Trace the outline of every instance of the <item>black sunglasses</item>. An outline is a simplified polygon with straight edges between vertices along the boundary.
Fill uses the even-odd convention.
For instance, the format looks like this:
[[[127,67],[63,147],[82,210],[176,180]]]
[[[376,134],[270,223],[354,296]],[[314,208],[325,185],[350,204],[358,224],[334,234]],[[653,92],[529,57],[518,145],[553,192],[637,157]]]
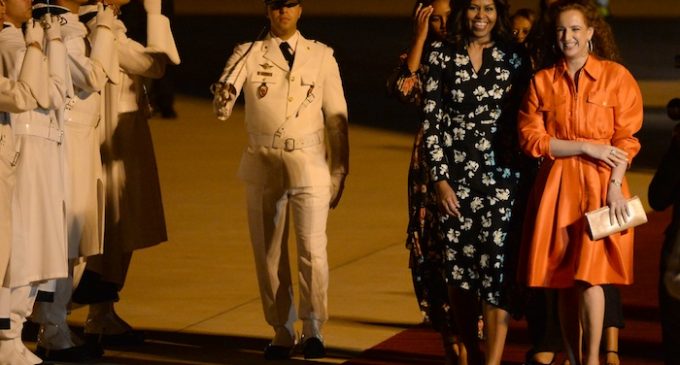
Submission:
[[[269,5],[270,9],[275,10],[279,10],[285,7],[286,8],[292,8],[299,5],[301,3],[298,1],[295,1],[291,2],[275,2]]]

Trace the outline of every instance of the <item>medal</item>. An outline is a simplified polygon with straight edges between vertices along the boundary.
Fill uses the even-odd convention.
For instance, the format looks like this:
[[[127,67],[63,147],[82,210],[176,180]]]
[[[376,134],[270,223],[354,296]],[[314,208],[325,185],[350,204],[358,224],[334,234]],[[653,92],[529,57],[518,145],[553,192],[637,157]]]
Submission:
[[[266,96],[268,91],[268,87],[266,83],[264,81],[258,88],[258,94],[260,98],[262,98]]]

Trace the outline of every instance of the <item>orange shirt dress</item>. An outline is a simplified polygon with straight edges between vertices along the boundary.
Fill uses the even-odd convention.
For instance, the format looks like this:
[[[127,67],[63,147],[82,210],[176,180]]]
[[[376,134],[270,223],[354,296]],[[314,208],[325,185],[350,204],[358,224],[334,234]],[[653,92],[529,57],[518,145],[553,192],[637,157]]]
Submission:
[[[631,284],[633,280],[633,228],[597,241],[589,239],[584,213],[605,206],[612,169],[604,163],[584,155],[565,157],[553,157],[550,148],[550,138],[614,145],[628,153],[629,163],[641,147],[634,135],[641,127],[643,118],[642,97],[638,86],[632,75],[621,64],[599,59],[591,54],[580,73],[577,90],[568,74],[564,60],[549,68],[539,71],[532,80],[519,114],[519,140],[524,152],[536,158],[543,158],[528,205],[518,271],[521,281],[532,287],[565,288],[573,286],[576,280],[594,285],[609,284]],[[628,185],[624,178],[622,189],[625,198],[630,196]]]

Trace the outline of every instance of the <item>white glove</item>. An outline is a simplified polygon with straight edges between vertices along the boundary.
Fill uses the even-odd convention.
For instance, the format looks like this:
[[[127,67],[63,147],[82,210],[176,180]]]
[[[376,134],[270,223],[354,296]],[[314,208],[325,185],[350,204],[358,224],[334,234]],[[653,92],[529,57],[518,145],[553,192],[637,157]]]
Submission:
[[[59,16],[47,14],[42,18],[41,23],[44,25],[46,34],[49,41],[57,40],[61,40],[61,24]]]
[[[111,29],[113,28],[113,24],[116,17],[114,13],[114,9],[110,6],[106,7],[101,3],[98,3],[97,8],[96,22],[96,26],[102,26]]]
[[[31,19],[27,22],[26,26],[25,41],[27,46],[31,44],[36,43],[41,49],[43,42],[44,34],[44,30],[42,26],[38,23],[33,20],[35,19]]]
[[[148,15],[149,14],[161,14],[161,0],[144,0],[144,7]]]

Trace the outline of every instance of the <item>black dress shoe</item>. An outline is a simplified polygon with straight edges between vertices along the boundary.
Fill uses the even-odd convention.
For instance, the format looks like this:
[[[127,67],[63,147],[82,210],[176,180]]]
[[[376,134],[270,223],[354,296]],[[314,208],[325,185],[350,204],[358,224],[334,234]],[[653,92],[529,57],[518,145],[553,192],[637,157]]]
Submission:
[[[100,353],[93,353],[93,351],[88,345],[83,345],[57,350],[51,349],[47,349],[39,345],[38,344],[36,351],[36,355],[45,361],[64,362],[68,362],[75,363],[89,361],[99,358],[103,355],[103,351]]]
[[[264,352],[264,356],[265,360],[287,360],[290,356],[292,351],[292,347],[288,347],[284,346],[274,345],[270,343],[265,347]]]
[[[111,335],[87,333],[85,335],[85,340],[90,346],[111,347],[124,347],[139,346],[144,344],[145,338],[144,333],[137,331],[128,331],[120,334]]]
[[[323,342],[319,338],[315,337],[310,337],[303,342],[303,353],[305,359],[309,359],[322,358],[326,356],[326,351]]]

